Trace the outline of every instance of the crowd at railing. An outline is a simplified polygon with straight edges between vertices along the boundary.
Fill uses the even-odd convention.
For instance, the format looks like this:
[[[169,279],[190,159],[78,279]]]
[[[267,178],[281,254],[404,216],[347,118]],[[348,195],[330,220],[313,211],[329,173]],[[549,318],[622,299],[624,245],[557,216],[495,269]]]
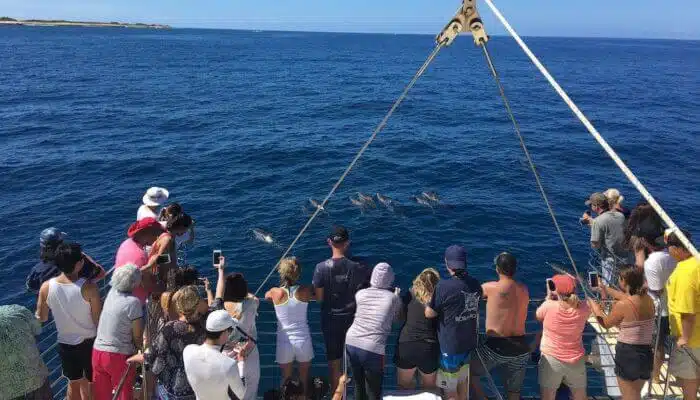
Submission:
[[[178,248],[194,240],[194,221],[177,202],[166,206],[168,191],[151,187],[117,251],[113,269],[108,272],[59,230],[51,227],[40,234],[41,260],[28,276],[27,287],[38,292],[35,313],[19,305],[0,306],[0,342],[6,362],[0,371],[2,399],[50,399],[62,380],[49,380],[60,368],[68,399],[256,399],[259,395],[261,349],[274,345],[260,340],[256,322],[261,300],[273,306],[277,324],[274,355],[280,367],[280,390],[265,394],[271,398],[344,398],[350,384],[357,400],[383,398],[387,364],[394,364],[397,388],[420,398],[466,399],[471,396],[519,399],[533,351],[540,353],[537,372],[542,399],[570,396],[577,400],[586,398],[588,383],[583,333],[591,314],[603,329],[615,327],[620,331],[613,349],[616,375],[623,399],[638,399],[646,381],[659,381],[667,342],[671,342],[668,369],[680,382],[686,399],[697,398],[700,348],[700,265],[672,232],[665,232],[660,220],[644,203],[627,213],[616,190],[592,194],[581,222],[591,227],[591,246],[600,253],[600,275],[592,271],[588,279],[562,270],[547,281],[547,295],[534,312],[542,332],[532,337],[528,309],[531,302],[528,287],[517,279],[517,258],[506,251],[494,257],[495,281],[480,283],[468,273],[466,248],[456,245],[448,247],[444,257],[446,279],[432,267],[420,272],[406,291],[395,286],[392,266],[383,262],[373,266],[351,255],[349,230],[336,225],[326,239],[332,256],[316,265],[311,284],[300,283],[301,263],[293,257],[283,258],[277,268],[281,281],[260,299],[253,295],[242,273],[226,273],[226,257],[215,249],[212,262],[218,274],[215,289],[192,266],[178,265]],[[328,370],[328,387],[310,373],[318,333],[309,329],[309,304],[316,301]],[[41,323],[56,330],[36,343]],[[393,324],[402,324],[397,338],[391,337]],[[500,377],[503,394],[496,387],[492,373]],[[479,334],[481,314],[485,314],[484,334]],[[387,348],[392,345],[393,359],[387,363]],[[110,286],[96,284],[107,276]]]

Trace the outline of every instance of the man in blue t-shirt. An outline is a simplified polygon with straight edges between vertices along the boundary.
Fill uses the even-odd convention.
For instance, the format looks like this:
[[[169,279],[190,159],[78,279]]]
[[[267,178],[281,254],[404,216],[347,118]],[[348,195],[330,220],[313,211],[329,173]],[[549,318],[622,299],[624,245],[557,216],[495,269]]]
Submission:
[[[332,258],[317,264],[313,277],[313,282],[316,300],[321,303],[321,326],[323,334],[331,380],[331,392],[335,392],[340,377],[346,334],[353,321],[356,308],[355,295],[359,290],[369,286],[372,269],[362,263],[345,257],[349,251],[350,239],[347,229],[341,226],[333,227],[327,241],[332,251]]]
[[[454,245],[447,248],[445,255],[445,262],[450,278],[440,280],[435,290],[430,303],[426,306],[425,313],[426,318],[438,318],[438,339],[441,351],[440,366],[438,373],[438,384],[446,393],[448,399],[468,399],[468,389],[469,365],[471,352],[477,347],[478,339],[478,332],[479,304],[483,294],[480,283],[468,275],[466,269],[466,251],[462,246]]]

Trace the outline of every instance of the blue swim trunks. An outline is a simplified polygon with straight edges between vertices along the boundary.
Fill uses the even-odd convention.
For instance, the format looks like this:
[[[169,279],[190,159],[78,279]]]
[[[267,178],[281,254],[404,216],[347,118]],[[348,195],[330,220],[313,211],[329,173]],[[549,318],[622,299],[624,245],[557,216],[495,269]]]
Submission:
[[[446,353],[441,353],[440,360],[440,369],[441,369],[447,372],[456,372],[460,370],[463,366],[469,364],[471,356],[471,351],[470,353],[466,353],[454,355],[444,354]]]

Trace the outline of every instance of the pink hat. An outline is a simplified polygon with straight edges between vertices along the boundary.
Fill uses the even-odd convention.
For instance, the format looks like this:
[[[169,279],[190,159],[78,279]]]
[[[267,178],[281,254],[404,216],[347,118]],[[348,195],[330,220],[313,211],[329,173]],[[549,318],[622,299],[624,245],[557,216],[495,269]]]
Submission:
[[[151,217],[147,217],[135,222],[128,228],[127,235],[129,238],[133,238],[137,233],[145,229],[152,228],[156,228],[163,232],[164,228],[162,226],[155,218]]]
[[[576,280],[572,276],[564,274],[559,274],[552,277],[552,281],[554,282],[555,288],[557,293],[563,295],[569,295],[574,293],[576,289]]]

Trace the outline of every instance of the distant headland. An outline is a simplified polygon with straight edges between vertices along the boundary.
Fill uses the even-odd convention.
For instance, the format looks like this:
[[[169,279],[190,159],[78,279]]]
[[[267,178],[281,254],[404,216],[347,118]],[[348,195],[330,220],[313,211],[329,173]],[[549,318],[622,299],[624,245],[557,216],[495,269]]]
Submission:
[[[78,27],[107,27],[130,28],[155,29],[170,29],[171,27],[167,25],[159,24],[132,23],[112,22],[71,21],[67,20],[50,20],[28,19],[24,20],[7,17],[0,17],[0,26],[5,25],[36,26]]]

